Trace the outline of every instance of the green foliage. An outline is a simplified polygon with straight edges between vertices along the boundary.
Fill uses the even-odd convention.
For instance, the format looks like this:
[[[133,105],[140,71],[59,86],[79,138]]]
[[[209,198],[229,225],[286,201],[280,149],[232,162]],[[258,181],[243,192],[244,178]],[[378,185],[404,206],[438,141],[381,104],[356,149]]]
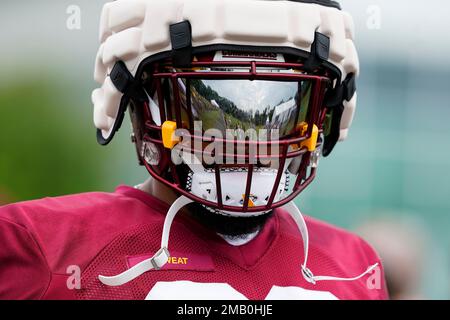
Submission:
[[[52,83],[42,80],[22,82],[0,89],[0,126],[2,134],[0,136],[0,193],[3,193],[3,201],[17,201],[84,191],[100,187],[101,173],[98,169],[98,160],[94,155],[101,150],[95,143],[94,128],[90,119],[83,118],[92,111],[82,98],[77,101],[68,101],[60,90],[54,89],[61,84]],[[88,112],[79,112],[84,109]]]

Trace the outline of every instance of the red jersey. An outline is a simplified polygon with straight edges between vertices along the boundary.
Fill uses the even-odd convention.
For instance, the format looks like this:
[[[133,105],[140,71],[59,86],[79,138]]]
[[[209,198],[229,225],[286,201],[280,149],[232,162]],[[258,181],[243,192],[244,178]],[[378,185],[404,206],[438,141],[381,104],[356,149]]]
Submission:
[[[281,209],[277,209],[261,232],[250,243],[235,247],[188,217],[181,214],[174,220],[169,245],[171,256],[167,265],[160,271],[153,270],[120,287],[108,287],[98,280],[99,275],[116,275],[149,258],[159,249],[164,219],[169,206],[146,193],[130,187],[122,186],[113,193],[91,193],[45,199],[10,205],[0,208],[0,299],[227,299],[387,299],[382,268],[378,268],[372,274],[353,282],[327,281],[310,284],[302,277],[303,242],[297,226],[291,217]],[[352,277],[364,271],[368,266],[380,261],[372,248],[359,238],[345,231],[307,217],[306,222],[310,233],[309,266],[315,273],[343,277]]]

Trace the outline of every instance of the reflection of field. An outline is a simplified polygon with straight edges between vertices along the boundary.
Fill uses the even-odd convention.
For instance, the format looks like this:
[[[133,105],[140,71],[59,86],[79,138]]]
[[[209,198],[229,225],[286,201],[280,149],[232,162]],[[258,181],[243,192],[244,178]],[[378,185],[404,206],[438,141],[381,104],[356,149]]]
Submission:
[[[241,129],[245,131],[251,129],[256,129],[256,130],[263,127],[264,126],[260,126],[256,127],[250,123],[248,122],[243,122],[230,115],[226,115],[225,117],[227,120],[228,128],[233,129]]]
[[[202,116],[203,126],[204,130],[212,129],[217,129],[223,132],[226,130],[225,124],[223,118],[222,112],[217,110],[211,110],[207,112]]]
[[[200,95],[193,89],[191,92],[191,97],[192,107],[194,110],[197,119],[202,121],[202,125],[204,130],[213,129],[217,129],[225,133],[226,127],[226,123],[221,110],[216,107],[209,101]]]

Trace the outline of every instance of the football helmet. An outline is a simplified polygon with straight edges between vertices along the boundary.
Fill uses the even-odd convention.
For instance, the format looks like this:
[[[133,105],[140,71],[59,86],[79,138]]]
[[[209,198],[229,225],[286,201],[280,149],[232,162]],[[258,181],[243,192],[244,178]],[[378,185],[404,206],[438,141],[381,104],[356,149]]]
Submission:
[[[121,126],[126,110],[130,110],[134,130],[133,141],[136,145],[140,163],[145,166],[152,177],[190,199],[217,213],[229,215],[258,215],[289,203],[311,183],[315,176],[319,157],[330,154],[338,140],[345,140],[351,124],[356,104],[355,80],[360,69],[354,42],[352,18],[333,1],[191,0],[119,0],[105,5],[102,13],[100,33],[101,45],[96,59],[95,78],[103,86],[93,92],[94,116],[99,144],[107,145]]]

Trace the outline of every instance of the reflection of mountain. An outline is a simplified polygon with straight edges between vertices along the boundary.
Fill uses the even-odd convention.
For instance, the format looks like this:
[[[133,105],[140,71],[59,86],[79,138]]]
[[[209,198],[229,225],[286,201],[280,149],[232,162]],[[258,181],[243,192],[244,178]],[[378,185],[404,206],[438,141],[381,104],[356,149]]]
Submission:
[[[223,127],[231,129],[242,129],[246,130],[250,128],[257,128],[265,125],[267,119],[272,117],[273,111],[271,113],[269,105],[262,113],[258,111],[254,113],[241,110],[231,101],[226,98],[221,96],[214,90],[210,86],[206,86],[201,80],[195,79],[191,79],[191,86],[192,106],[202,118],[206,118],[207,120],[214,121],[212,118],[216,117],[216,123],[215,127],[211,122],[212,127],[219,129],[223,129],[216,125],[222,121],[226,121],[222,125]],[[204,112],[221,113],[214,115],[205,115]]]

